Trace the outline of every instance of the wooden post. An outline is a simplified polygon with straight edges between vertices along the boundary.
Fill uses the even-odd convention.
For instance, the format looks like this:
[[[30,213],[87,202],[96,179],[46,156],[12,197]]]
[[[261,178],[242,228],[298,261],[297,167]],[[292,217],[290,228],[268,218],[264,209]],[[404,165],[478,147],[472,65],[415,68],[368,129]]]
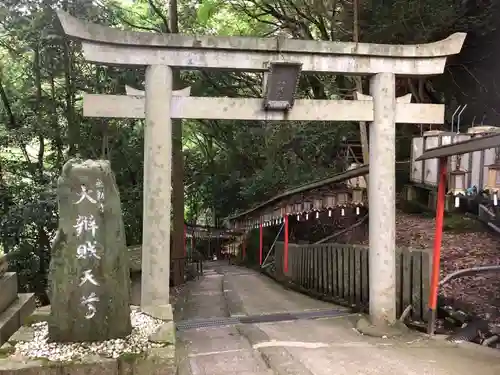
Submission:
[[[260,225],[259,230],[260,228],[259,235],[259,265],[262,265],[263,255],[263,228],[262,217],[260,220]]]
[[[444,212],[447,175],[447,157],[442,157],[439,161],[439,181],[437,197],[435,233],[433,255],[431,280],[429,300],[429,312],[430,310],[428,325],[428,334],[433,336],[435,327],[435,322],[437,314],[437,299],[439,284],[440,262],[440,256],[442,239]]]

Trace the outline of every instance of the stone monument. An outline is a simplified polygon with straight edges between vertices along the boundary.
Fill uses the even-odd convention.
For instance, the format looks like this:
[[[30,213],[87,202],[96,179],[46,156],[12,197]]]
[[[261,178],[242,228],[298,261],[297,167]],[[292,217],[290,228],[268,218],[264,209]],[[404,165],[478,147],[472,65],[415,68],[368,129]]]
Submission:
[[[51,304],[51,315],[49,321],[49,337],[51,341],[66,342],[102,341],[115,338],[122,338],[131,333],[130,310],[129,306],[130,292],[129,266],[119,193],[109,162],[102,160],[98,161],[71,159],[64,166],[58,181],[57,189],[59,212],[59,228],[53,245],[49,276],[49,296]]]

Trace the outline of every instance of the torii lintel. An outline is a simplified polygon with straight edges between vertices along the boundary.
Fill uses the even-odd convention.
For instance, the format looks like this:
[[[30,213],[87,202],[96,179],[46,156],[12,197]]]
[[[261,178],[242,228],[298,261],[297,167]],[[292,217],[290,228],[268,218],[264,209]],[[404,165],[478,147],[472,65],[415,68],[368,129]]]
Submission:
[[[431,43],[411,45],[397,45],[319,41],[310,41],[281,38],[263,38],[227,36],[193,36],[177,34],[159,34],[143,32],[125,31],[104,26],[83,22],[62,11],[58,11],[57,15],[65,34],[70,37],[82,41],[85,58],[90,61],[113,64],[134,65],[149,65],[162,64],[185,69],[226,69],[246,71],[267,71],[269,61],[276,60],[277,53],[285,61],[293,61],[301,63],[303,72],[323,72],[370,75],[385,72],[408,76],[439,74],[443,72],[447,56],[459,53],[465,39],[466,33],[456,33],[443,40]]]

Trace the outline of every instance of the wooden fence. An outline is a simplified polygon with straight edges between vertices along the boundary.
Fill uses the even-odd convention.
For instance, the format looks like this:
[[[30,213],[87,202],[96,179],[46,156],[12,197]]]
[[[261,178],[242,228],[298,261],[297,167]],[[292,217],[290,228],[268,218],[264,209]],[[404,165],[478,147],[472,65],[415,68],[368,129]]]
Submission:
[[[316,245],[308,244],[303,245],[289,244],[289,252],[288,273],[283,273],[283,242],[277,242],[275,250],[276,274],[278,278],[287,279],[297,285],[309,291],[327,296],[333,300],[346,305],[355,306],[366,311],[369,304],[369,286],[368,247],[355,245],[332,244],[328,243]],[[412,312],[410,316],[414,321],[423,321],[426,315],[429,292],[431,265],[431,256],[426,250],[398,249],[396,258],[397,316],[399,317],[403,311],[408,305],[412,305]]]

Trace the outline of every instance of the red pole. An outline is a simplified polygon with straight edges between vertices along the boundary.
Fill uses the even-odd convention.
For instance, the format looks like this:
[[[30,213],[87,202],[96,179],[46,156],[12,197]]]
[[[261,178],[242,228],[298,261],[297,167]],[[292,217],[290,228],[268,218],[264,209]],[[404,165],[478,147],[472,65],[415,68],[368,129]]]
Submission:
[[[262,217],[260,220],[259,243],[259,265],[262,265],[263,257],[263,232]]]
[[[289,240],[289,223],[288,216],[289,215],[285,214],[284,221],[284,274],[288,273],[288,268],[289,248],[288,244]]]
[[[439,161],[439,182],[437,196],[435,228],[435,234],[433,252],[432,271],[429,298],[429,309],[428,334],[433,336],[435,327],[435,322],[437,314],[437,300],[439,284],[440,266],[440,257],[442,238],[445,200],[447,175],[447,157],[442,157]]]

